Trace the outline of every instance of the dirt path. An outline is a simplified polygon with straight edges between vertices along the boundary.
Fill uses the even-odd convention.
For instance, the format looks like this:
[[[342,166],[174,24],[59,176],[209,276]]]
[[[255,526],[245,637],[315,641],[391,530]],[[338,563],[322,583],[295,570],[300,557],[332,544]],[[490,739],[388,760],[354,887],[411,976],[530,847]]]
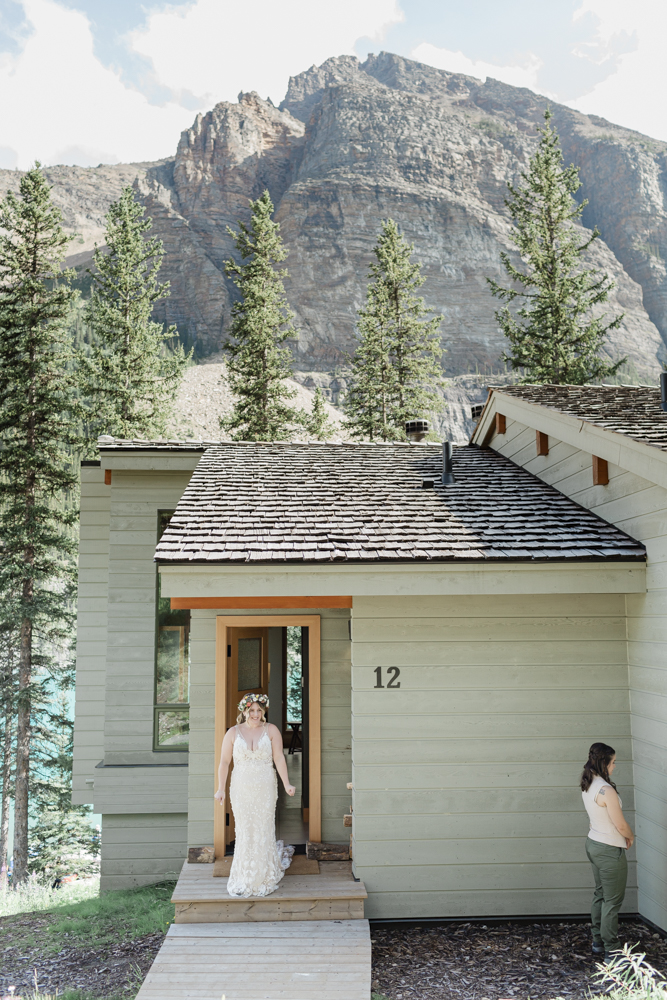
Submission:
[[[33,989],[35,973],[41,992],[52,993],[76,989],[87,991],[98,997],[133,997],[138,990],[164,938],[164,934],[160,932],[97,949],[71,947],[63,949],[59,953],[45,954],[39,943],[25,948],[26,939],[40,940],[40,933],[51,918],[49,914],[33,913],[22,917],[2,918],[12,920],[11,933],[3,936],[4,952],[0,959],[0,993],[4,993],[13,985],[17,996]]]

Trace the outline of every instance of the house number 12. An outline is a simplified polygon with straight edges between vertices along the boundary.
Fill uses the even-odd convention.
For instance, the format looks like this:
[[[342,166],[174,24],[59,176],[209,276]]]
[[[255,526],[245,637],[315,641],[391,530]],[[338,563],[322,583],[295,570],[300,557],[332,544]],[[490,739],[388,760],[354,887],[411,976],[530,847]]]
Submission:
[[[386,669],[389,676],[388,682],[386,685],[387,688],[400,688],[400,681],[397,680],[400,675],[400,669],[396,667],[390,667]],[[375,689],[381,689],[386,686],[382,683],[382,667],[378,667],[373,670],[376,676],[376,683],[374,686]]]

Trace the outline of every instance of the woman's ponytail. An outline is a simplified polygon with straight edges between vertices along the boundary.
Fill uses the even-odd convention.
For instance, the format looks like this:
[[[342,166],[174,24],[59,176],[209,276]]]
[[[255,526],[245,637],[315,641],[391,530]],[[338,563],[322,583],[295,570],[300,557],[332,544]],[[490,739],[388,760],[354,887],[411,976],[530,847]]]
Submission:
[[[589,750],[589,757],[584,767],[580,783],[582,791],[587,791],[590,787],[595,777],[600,777],[616,790],[616,786],[609,776],[608,768],[615,754],[615,750],[611,747],[603,743],[594,743]]]

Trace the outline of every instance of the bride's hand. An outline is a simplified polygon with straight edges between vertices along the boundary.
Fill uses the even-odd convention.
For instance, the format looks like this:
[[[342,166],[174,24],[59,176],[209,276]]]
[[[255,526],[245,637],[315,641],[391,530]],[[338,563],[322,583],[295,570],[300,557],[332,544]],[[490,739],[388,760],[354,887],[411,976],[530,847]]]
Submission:
[[[288,795],[292,797],[295,795],[296,790],[295,786],[289,784],[285,786],[285,790]]]
[[[225,794],[224,790],[219,790],[214,794],[214,798],[219,802],[221,806],[224,806],[225,798]]]

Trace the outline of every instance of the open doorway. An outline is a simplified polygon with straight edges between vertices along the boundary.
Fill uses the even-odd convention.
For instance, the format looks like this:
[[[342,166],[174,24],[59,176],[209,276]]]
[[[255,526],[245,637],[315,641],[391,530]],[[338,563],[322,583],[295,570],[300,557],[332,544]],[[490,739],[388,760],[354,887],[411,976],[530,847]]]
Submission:
[[[268,694],[270,703],[267,720],[281,728],[288,774],[297,791],[293,799],[286,795],[280,781],[276,814],[276,837],[295,846],[298,853],[304,852],[307,840],[321,840],[320,738],[319,615],[291,616],[218,617],[217,622],[216,660],[216,769],[224,733],[236,723],[238,701],[249,691]],[[233,852],[235,837],[233,814],[227,797],[227,809],[215,812],[215,853],[217,857]]]

